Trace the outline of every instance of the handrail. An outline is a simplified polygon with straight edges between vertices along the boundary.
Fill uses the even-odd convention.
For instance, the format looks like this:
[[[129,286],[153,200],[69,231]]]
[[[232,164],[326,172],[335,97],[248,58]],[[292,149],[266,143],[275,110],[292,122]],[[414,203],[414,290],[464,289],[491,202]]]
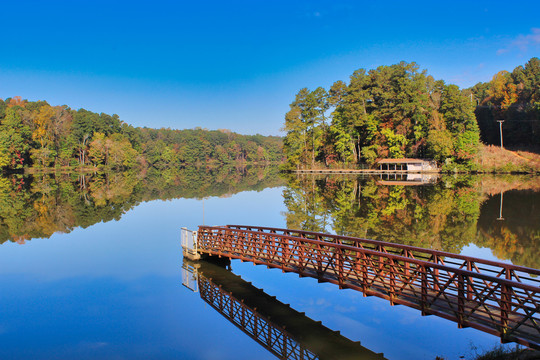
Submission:
[[[412,263],[420,266],[429,267],[441,270],[451,271],[464,276],[482,279],[487,281],[496,282],[500,284],[519,288],[530,291],[539,292],[540,288],[536,286],[529,285],[524,283],[484,274],[458,268],[448,266],[441,264],[393,254],[374,250],[355,247],[350,245],[346,245],[305,238],[296,237],[297,240],[317,245],[322,245],[351,251],[358,252],[362,252],[366,254],[385,257],[393,260]],[[220,230],[224,231],[229,230],[239,230],[243,232],[256,235],[261,234],[269,234],[262,232],[247,230],[228,228],[230,227],[214,226],[199,226],[200,230],[208,229],[211,230]],[[279,234],[270,234],[274,237],[290,239],[291,236]]]
[[[531,268],[473,257],[436,250],[423,248],[377,240],[337,235],[314,232],[294,229],[288,229],[267,227],[243,225],[227,225],[224,227],[232,229],[247,230],[264,232],[267,231],[276,231],[315,236],[340,240],[352,241],[356,243],[369,244],[379,246],[395,248],[412,252],[429,254],[438,257],[450,258],[478,263],[501,268],[508,270],[518,271],[533,276],[540,276],[540,269]],[[527,280],[540,283],[540,279],[528,278]],[[485,270],[492,271],[490,268]],[[455,264],[459,266],[464,264]],[[511,273],[508,271],[507,276]]]

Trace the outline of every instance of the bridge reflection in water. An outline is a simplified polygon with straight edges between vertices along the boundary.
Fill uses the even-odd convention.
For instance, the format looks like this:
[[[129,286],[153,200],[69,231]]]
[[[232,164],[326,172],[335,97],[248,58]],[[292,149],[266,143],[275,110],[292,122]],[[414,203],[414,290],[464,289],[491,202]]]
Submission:
[[[313,359],[344,359],[381,360],[385,359],[382,354],[377,354],[355,342],[324,326],[319,322],[313,320],[252,285],[223,267],[206,261],[191,261],[184,258],[182,279],[184,285],[194,291],[198,291],[202,299],[232,323],[278,358],[283,359],[308,360]]]
[[[536,349],[540,349],[540,270],[523,267],[427,249],[379,241],[295,230],[235,225],[213,227],[200,226],[196,236],[197,253],[239,259],[315,278],[322,282],[331,282],[342,288],[349,288],[361,291],[366,296],[372,295],[389,300],[392,305],[401,304],[420,310],[423,315],[436,315],[456,322],[459,327],[472,327],[500,337],[502,342],[516,342]]]

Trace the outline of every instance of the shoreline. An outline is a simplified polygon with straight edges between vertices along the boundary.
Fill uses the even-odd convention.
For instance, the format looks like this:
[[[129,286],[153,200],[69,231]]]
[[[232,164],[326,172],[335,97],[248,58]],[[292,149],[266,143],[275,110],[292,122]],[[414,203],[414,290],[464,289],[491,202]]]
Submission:
[[[402,170],[389,170],[367,169],[303,169],[299,170],[289,170],[283,172],[287,172],[297,174],[371,174],[375,175],[390,174],[398,174],[402,175],[411,174],[424,174],[428,175],[441,174],[483,174],[506,175],[536,175],[540,174],[540,171],[485,171],[481,170],[467,171],[452,171],[432,170],[428,171]]]

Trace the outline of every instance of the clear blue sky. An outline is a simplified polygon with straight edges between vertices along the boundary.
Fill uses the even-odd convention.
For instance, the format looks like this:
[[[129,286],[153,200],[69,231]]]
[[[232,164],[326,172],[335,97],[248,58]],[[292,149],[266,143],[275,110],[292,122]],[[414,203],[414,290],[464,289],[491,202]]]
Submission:
[[[465,87],[489,80],[499,70],[511,70],[534,56],[540,56],[540,1],[424,1],[418,2],[392,1],[232,1],[84,1],[10,1],[0,0],[0,28],[3,40],[0,49],[0,99],[19,95],[30,100],[46,100],[53,105],[62,105],[119,115],[122,120],[136,126],[167,127],[181,129],[199,126],[210,129],[226,128],[245,134],[279,134],[288,105],[300,88],[328,87],[336,80],[346,80],[354,70],[394,64],[400,61],[416,62],[436,78]]]

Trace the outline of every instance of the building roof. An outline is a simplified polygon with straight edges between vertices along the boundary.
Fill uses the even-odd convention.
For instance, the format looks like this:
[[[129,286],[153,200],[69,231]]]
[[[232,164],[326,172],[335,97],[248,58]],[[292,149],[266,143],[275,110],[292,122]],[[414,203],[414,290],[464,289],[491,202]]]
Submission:
[[[382,159],[376,162],[379,164],[386,164],[390,163],[392,164],[417,163],[429,163],[429,161],[421,159],[401,158],[403,159]]]

